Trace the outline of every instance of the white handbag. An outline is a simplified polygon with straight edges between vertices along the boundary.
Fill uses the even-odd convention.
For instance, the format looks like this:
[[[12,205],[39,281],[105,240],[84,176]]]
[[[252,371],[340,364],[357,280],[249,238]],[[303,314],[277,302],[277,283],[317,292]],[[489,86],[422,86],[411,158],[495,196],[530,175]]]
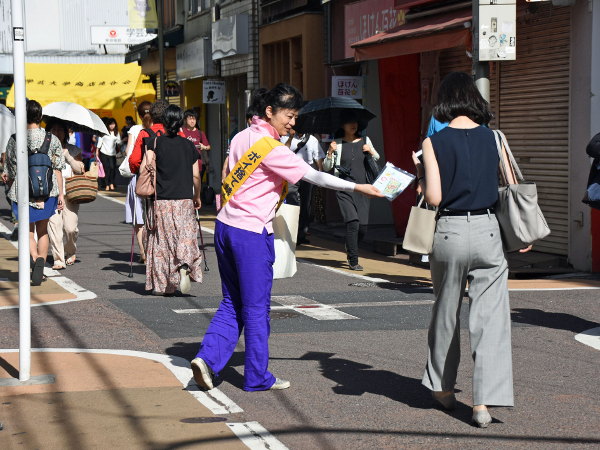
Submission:
[[[299,219],[300,207],[294,205],[282,204],[273,220],[275,256],[275,262],[273,266],[274,275],[274,279],[290,278],[296,273],[297,269],[295,252]]]
[[[123,177],[128,178],[132,178],[134,175],[130,172],[129,161],[130,153],[127,153],[124,159],[120,165],[119,166],[119,172]],[[132,146],[132,150],[133,152],[133,148]]]
[[[423,202],[424,196],[421,196],[419,203],[411,208],[409,218],[402,245],[403,249],[413,253],[427,255],[431,253],[433,245],[435,231],[437,222],[436,218],[437,212],[437,208],[431,209],[420,207]]]

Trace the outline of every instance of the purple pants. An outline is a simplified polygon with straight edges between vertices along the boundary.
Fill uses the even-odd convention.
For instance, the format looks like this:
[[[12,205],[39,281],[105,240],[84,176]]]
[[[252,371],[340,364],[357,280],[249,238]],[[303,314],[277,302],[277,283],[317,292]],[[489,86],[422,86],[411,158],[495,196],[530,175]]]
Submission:
[[[222,282],[223,299],[203,339],[197,356],[203,359],[218,376],[232,355],[241,333],[244,329],[245,354],[244,390],[249,391],[267,390],[275,383],[275,377],[267,370],[269,357],[268,340],[270,332],[270,303],[273,278],[273,265],[275,258],[273,234],[269,235],[265,229],[259,234],[226,225],[217,220],[214,239],[220,275]]]

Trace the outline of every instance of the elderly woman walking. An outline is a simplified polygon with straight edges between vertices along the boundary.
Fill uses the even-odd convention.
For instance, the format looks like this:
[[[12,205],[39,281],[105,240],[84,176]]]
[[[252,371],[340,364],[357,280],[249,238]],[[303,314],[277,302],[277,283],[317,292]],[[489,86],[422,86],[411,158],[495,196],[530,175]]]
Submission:
[[[66,265],[71,265],[75,263],[76,257],[77,241],[79,233],[78,226],[78,222],[79,204],[74,204],[65,198],[65,206],[61,211],[57,211],[49,220],[48,226],[51,244],[51,250],[53,255],[54,261],[53,269],[58,270],[66,269]],[[69,130],[67,124],[63,121],[59,119],[50,119],[46,125],[46,131],[49,131],[60,140],[63,147],[63,153],[66,163],[62,171],[63,185],[63,192],[65,192],[65,180],[75,174],[84,174],[84,165],[81,154],[81,149],[75,145],[68,142],[69,138]],[[66,242],[62,243],[65,237]]]
[[[153,151],[147,150],[139,171],[144,172],[149,155],[155,154],[156,168],[156,200],[152,203],[147,212],[148,217],[147,225],[144,229],[144,240],[146,244],[146,290],[152,290],[153,295],[163,295],[173,293],[178,287],[184,294],[190,291],[190,277],[198,282],[202,282],[201,259],[197,238],[197,225],[193,211],[200,208],[200,176],[197,162],[199,155],[193,143],[177,134],[183,124],[183,113],[180,107],[172,105],[165,109],[162,120],[166,134],[156,139],[156,145]],[[151,222],[151,217],[155,217],[155,229],[149,229],[148,222]]]
[[[513,392],[510,307],[507,281],[508,267],[497,220],[493,209],[498,197],[498,170],[500,161],[493,132],[485,127],[493,117],[488,104],[481,96],[472,78],[466,73],[453,72],[441,82],[433,115],[439,122],[448,122],[449,126],[423,141],[423,166],[413,152],[413,159],[417,168],[419,184],[428,203],[439,207],[439,214],[430,261],[435,300],[428,336],[428,360],[422,383],[432,391],[433,397],[447,409],[454,409],[456,402],[454,391],[460,356],[460,330],[458,318],[464,292],[468,281],[470,343],[474,363],[473,382],[473,422],[480,427],[487,427],[492,420],[486,406],[514,406]],[[514,176],[509,174],[510,183],[515,184]],[[508,163],[505,151],[504,160]]]
[[[372,196],[382,196],[372,185],[356,184],[316,171],[277,140],[290,132],[303,101],[301,93],[292,86],[280,84],[271,90],[260,89],[253,94],[251,108],[258,113],[253,119],[250,127],[238,133],[231,142],[226,178],[223,185],[223,207],[217,217],[214,239],[222,285],[223,299],[202,341],[199,352],[191,364],[195,380],[203,389],[212,389],[216,377],[230,358],[238,342],[240,334],[244,329],[245,349],[244,391],[287,389],[291,383],[273,376],[267,369],[269,357],[268,340],[270,332],[270,302],[273,279],[274,241],[272,221],[278,206],[287,194],[287,183],[297,183],[301,178],[316,185]]]
[[[32,285],[40,285],[44,278],[43,271],[48,252],[49,243],[48,228],[48,222],[50,218],[57,210],[61,211],[64,206],[62,171],[66,165],[61,143],[56,137],[40,128],[39,124],[42,120],[42,107],[36,100],[29,100],[26,105],[27,117],[27,145],[29,151],[40,150],[46,143],[48,156],[52,167],[51,182],[51,189],[48,198],[37,200],[33,199],[29,202],[30,242],[30,253],[34,263],[32,271]],[[6,171],[10,188],[8,195],[13,204],[13,211],[18,221],[17,188],[17,166],[16,141],[11,137],[8,143],[6,153]],[[35,238],[37,233],[37,243]]]

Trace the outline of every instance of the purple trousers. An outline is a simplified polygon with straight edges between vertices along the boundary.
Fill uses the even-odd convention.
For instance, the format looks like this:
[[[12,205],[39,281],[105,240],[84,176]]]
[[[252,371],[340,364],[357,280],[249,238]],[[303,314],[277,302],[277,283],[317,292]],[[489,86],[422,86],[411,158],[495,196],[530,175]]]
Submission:
[[[215,230],[214,240],[222,286],[223,299],[203,339],[197,356],[203,359],[218,376],[232,355],[243,329],[244,332],[245,349],[244,391],[268,390],[274,383],[276,378],[267,370],[269,357],[268,340],[270,333],[270,304],[275,256],[273,235],[268,235],[266,229],[260,234],[226,225],[217,220]]]

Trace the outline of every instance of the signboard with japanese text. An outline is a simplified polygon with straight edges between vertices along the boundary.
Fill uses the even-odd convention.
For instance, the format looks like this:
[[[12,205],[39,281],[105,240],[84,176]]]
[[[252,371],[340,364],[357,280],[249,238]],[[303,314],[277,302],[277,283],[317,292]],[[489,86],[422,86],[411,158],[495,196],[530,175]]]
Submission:
[[[215,75],[215,69],[210,54],[211,45],[210,44],[210,39],[201,38],[176,46],[176,70],[178,81],[194,78]]]
[[[203,103],[208,104],[226,104],[226,82],[221,80],[203,80]]]
[[[363,76],[332,76],[332,97],[346,97],[359,100],[362,100],[363,96]]]
[[[136,29],[120,26],[115,27],[97,26],[91,26],[91,43],[94,45],[133,45],[143,43],[151,40],[158,36],[155,34],[147,33],[146,29]]]
[[[158,29],[158,23],[156,11],[156,2],[153,0],[128,0],[129,10],[129,27],[133,29],[144,29],[149,28],[154,29]]]
[[[354,57],[354,51],[350,45],[372,36],[381,31],[389,31],[400,25],[404,24],[404,11],[394,9],[394,0],[366,0],[345,5],[344,10],[345,26],[344,24],[345,40],[345,57],[348,58]]]

